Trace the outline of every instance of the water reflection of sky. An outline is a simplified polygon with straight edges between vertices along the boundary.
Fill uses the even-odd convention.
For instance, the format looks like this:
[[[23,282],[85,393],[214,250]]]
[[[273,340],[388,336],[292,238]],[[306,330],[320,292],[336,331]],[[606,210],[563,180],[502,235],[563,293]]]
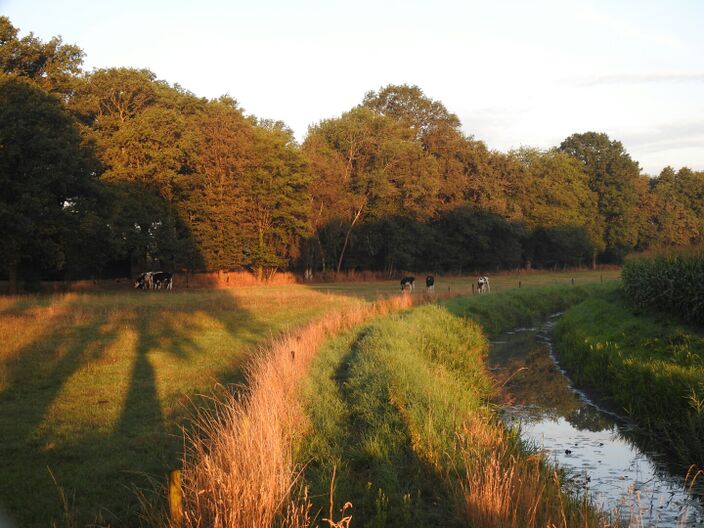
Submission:
[[[635,445],[625,423],[619,421],[612,415],[599,409],[582,394],[572,388],[568,379],[554,362],[550,343],[546,336],[549,325],[541,330],[527,329],[505,334],[492,343],[489,365],[499,384],[504,386],[505,412],[507,421],[521,424],[522,437],[544,451],[566,471],[567,484],[576,491],[587,490],[598,505],[607,510],[617,509],[635,525],[667,527],[704,526],[704,485],[697,488],[698,499],[689,494],[684,486],[684,478],[668,474],[663,460],[652,454],[646,454]]]

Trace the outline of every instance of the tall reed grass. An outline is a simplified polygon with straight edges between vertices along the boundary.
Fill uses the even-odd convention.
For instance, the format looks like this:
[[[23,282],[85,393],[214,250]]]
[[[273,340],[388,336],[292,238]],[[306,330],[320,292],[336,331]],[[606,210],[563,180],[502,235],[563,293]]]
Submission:
[[[304,377],[310,362],[324,341],[334,334],[357,325],[370,318],[411,307],[413,300],[410,296],[398,296],[366,306],[360,306],[331,313],[322,320],[311,324],[302,331],[279,338],[256,354],[247,367],[247,387],[220,400],[211,411],[200,411],[195,421],[195,430],[187,435],[182,474],[183,514],[182,527],[255,527],[279,525],[295,528],[310,525],[310,505],[303,490],[296,486],[302,468],[294,462],[293,447],[295,439],[305,433],[308,422],[298,396],[299,382]]]
[[[542,453],[527,455],[521,451],[515,440],[501,424],[476,420],[465,423],[461,437],[462,453],[466,470],[464,478],[460,483],[462,515],[469,526],[480,526],[484,528],[539,528],[550,527],[573,528],[592,528],[619,525],[618,520],[612,522],[607,515],[598,511],[585,496],[577,497],[564,493],[558,473],[547,463]]]

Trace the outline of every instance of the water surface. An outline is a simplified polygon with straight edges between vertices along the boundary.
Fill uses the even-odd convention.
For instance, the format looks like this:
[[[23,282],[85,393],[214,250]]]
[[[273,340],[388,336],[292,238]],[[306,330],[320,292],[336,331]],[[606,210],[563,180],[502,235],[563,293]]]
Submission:
[[[549,334],[554,322],[554,318],[541,327],[515,330],[499,336],[493,341],[489,358],[489,367],[503,389],[505,419],[508,423],[520,423],[522,437],[547,453],[566,473],[566,485],[579,492],[587,491],[597,505],[608,511],[618,510],[623,518],[630,520],[632,525],[667,527],[704,526],[704,477],[700,477],[692,487],[685,482],[685,475],[667,468],[673,467],[663,455],[640,447],[638,429],[617,415],[599,406],[573,385],[556,360]]]

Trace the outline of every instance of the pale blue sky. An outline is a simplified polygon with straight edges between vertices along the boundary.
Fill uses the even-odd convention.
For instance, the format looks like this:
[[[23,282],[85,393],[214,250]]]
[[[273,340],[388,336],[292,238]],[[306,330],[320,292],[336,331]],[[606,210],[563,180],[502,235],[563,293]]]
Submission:
[[[169,83],[178,83],[200,96],[213,97],[229,92],[250,114],[284,120],[302,140],[309,124],[342,113],[360,102],[365,92],[390,83],[417,84],[431,97],[440,100],[461,118],[465,132],[485,141],[490,148],[505,150],[523,145],[550,148],[572,133],[590,130],[603,131],[621,141],[647,173],[656,174],[666,165],[704,168],[704,1],[413,1],[230,1],[202,0],[198,1],[0,0],[0,9],[24,35],[31,30],[43,40],[60,34],[66,42],[78,44],[86,53],[86,68],[117,66],[147,67]]]

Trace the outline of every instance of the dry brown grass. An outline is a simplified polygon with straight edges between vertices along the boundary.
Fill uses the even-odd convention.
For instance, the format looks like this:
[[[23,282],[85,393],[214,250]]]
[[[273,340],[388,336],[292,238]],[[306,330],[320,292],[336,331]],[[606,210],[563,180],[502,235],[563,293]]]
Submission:
[[[247,386],[244,390],[220,400],[213,411],[202,411],[197,418],[195,432],[187,436],[182,475],[183,497],[183,527],[257,527],[277,525],[297,527],[310,525],[310,506],[304,491],[296,489],[301,468],[295,464],[293,449],[295,439],[306,433],[307,419],[298,397],[299,382],[303,379],[309,364],[325,340],[331,336],[359,324],[372,317],[411,307],[413,300],[411,296],[398,296],[368,305],[332,312],[322,320],[311,324],[302,331],[279,338],[256,354],[247,367]]]
[[[502,425],[478,419],[465,425],[461,439],[464,463],[468,469],[461,486],[461,503],[463,516],[469,526],[480,526],[484,528],[574,528],[578,527],[589,528],[614,526],[607,517],[597,512],[585,498],[568,497],[562,492],[558,474],[547,465],[542,454],[526,455],[521,453]]]

